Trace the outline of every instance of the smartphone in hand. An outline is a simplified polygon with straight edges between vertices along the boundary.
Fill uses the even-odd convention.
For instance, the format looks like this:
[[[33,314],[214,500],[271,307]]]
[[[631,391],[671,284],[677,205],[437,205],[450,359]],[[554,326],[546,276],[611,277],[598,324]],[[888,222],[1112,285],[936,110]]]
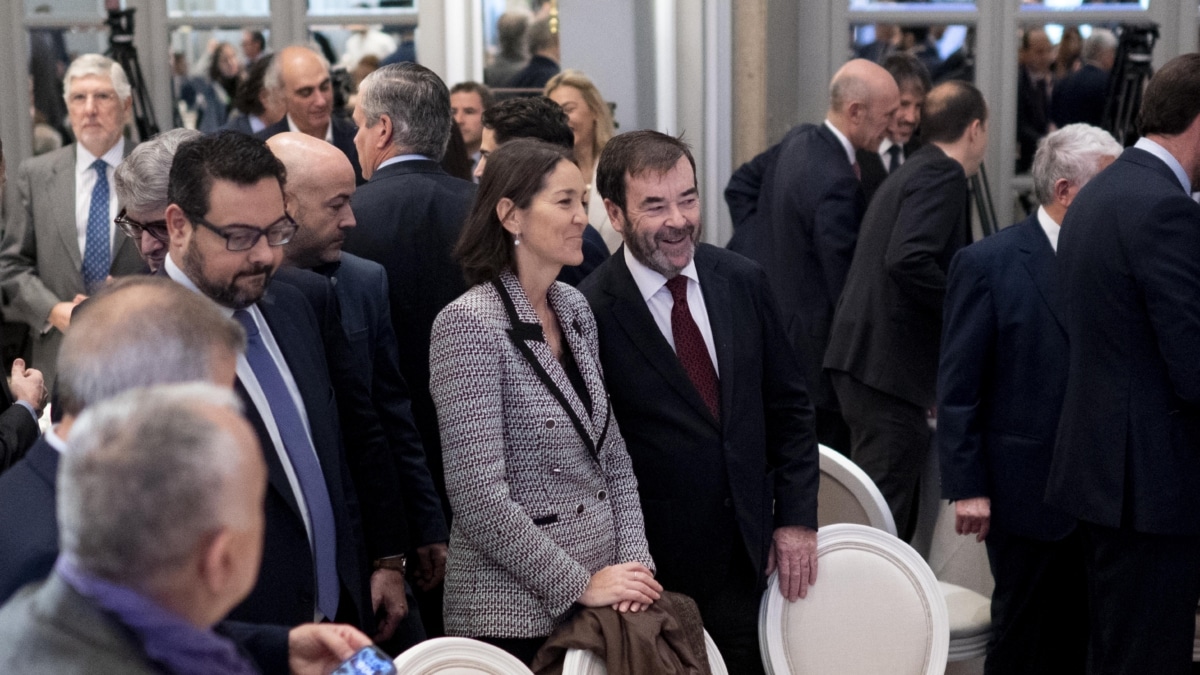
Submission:
[[[357,652],[333,671],[332,675],[396,675],[397,672],[390,657],[375,645],[368,645]]]

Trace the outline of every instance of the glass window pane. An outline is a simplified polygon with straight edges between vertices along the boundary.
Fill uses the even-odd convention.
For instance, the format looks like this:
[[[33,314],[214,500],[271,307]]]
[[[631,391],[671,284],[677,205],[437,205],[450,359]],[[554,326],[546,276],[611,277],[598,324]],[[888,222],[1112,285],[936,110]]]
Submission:
[[[375,23],[369,24],[365,22],[361,24],[318,24],[310,26],[310,36],[336,69],[343,69],[352,74],[361,64],[365,72],[353,80],[358,81],[382,62],[394,62],[416,60],[414,36],[415,27],[407,23]]]
[[[900,4],[895,0],[849,0],[850,9],[876,9],[914,11],[940,11],[973,10],[977,0],[930,0],[923,2],[908,4]]]
[[[194,16],[267,16],[269,12],[269,0],[167,0],[168,13],[172,18]]]
[[[396,10],[416,10],[416,0],[308,0],[309,9],[308,14],[312,16],[336,14],[340,15],[361,13],[365,15],[390,12]]]
[[[25,13],[27,18],[37,19],[69,17],[73,18],[102,17],[106,14],[103,0],[25,0]]]
[[[974,80],[973,36],[975,30],[963,25],[899,26],[892,24],[877,23],[873,24],[858,24],[851,27],[850,44],[846,58],[865,58],[882,64],[891,55],[897,53],[910,53],[926,66],[935,82],[951,79]]]
[[[256,25],[234,26],[198,29],[188,26],[179,27],[171,32],[171,38],[173,99],[175,103],[173,126],[195,128],[208,132],[221,128],[234,116],[237,105],[237,96],[252,62],[245,53],[243,45],[250,41],[249,31],[262,31],[265,41],[269,42],[269,32]]]

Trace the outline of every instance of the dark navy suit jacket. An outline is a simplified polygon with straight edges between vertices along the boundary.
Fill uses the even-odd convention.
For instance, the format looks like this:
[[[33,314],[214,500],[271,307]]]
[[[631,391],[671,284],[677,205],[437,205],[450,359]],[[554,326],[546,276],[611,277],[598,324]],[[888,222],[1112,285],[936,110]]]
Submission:
[[[332,118],[333,145],[342,151],[351,162],[354,172],[357,186],[367,182],[363,177],[357,149],[354,143],[354,138],[358,128],[350,121],[335,115]],[[279,133],[290,131],[286,116],[278,122],[253,135],[262,140],[266,140]]]
[[[1164,161],[1141,149],[1130,148],[1080,190],[1064,221],[1058,252],[1070,352],[1067,385],[1047,491],[1047,501],[1084,521],[1151,534],[1200,535],[1200,356],[1200,209]]]
[[[783,326],[802,364],[816,406],[835,410],[838,406],[831,385],[821,366],[836,304],[846,282],[867,201],[840,140],[824,125],[804,125],[792,129],[779,144],[737,170],[725,192],[735,223],[742,221],[728,247],[760,263],[768,275],[781,309]]]
[[[45,579],[50,573],[59,550],[55,498],[55,483],[60,454],[44,438],[40,438],[30,449],[25,457],[0,476],[0,604],[4,603],[22,586],[28,583]]]
[[[1101,126],[1108,90],[1109,73],[1094,65],[1087,64],[1055,86],[1051,104],[1051,115],[1054,122],[1060,128],[1072,123],[1086,123],[1095,126]]]
[[[713,417],[653,318],[619,249],[579,287],[593,308],[599,332],[600,353],[612,405],[637,476],[649,547],[657,566],[658,578],[669,588],[693,595],[708,595],[714,582],[724,579],[738,547],[743,547],[755,570],[764,571],[774,528],[801,524],[816,529],[818,466],[812,409],[798,363],[779,323],[778,309],[761,268],[740,255],[701,243],[694,258],[713,334],[719,374],[721,413],[719,421]]]
[[[1035,214],[1017,224],[957,252],[948,272],[938,383],[938,428],[936,436],[941,462],[942,497],[953,500],[984,496],[991,499],[992,522],[1010,533],[1041,540],[1057,540],[1074,530],[1075,520],[1043,502],[1045,489],[1066,382],[1068,349],[1054,251]]]

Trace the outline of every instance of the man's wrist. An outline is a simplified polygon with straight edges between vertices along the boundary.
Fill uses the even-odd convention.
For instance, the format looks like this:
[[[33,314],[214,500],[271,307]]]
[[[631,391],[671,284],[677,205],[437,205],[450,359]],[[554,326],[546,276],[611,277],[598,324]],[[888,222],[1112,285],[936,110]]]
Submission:
[[[388,556],[376,559],[373,563],[373,570],[387,569],[388,570],[398,571],[401,575],[405,575],[407,559],[405,555],[402,554],[398,555]]]

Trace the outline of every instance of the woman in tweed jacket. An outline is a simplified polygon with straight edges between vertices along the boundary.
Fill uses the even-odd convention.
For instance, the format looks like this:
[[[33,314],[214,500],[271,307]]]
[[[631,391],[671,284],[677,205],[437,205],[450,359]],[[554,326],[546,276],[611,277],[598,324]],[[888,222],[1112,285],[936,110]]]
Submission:
[[[596,323],[584,297],[572,287],[554,281],[562,266],[581,263],[584,183],[567,150],[535,140],[515,140],[492,153],[456,252],[473,287],[441,312],[433,327],[431,353],[431,388],[442,438],[447,490],[453,514],[443,613],[447,634],[483,638],[529,662],[540,645],[577,604],[637,611],[657,599],[661,590],[653,575],[634,474],[609,404],[599,363]]]

